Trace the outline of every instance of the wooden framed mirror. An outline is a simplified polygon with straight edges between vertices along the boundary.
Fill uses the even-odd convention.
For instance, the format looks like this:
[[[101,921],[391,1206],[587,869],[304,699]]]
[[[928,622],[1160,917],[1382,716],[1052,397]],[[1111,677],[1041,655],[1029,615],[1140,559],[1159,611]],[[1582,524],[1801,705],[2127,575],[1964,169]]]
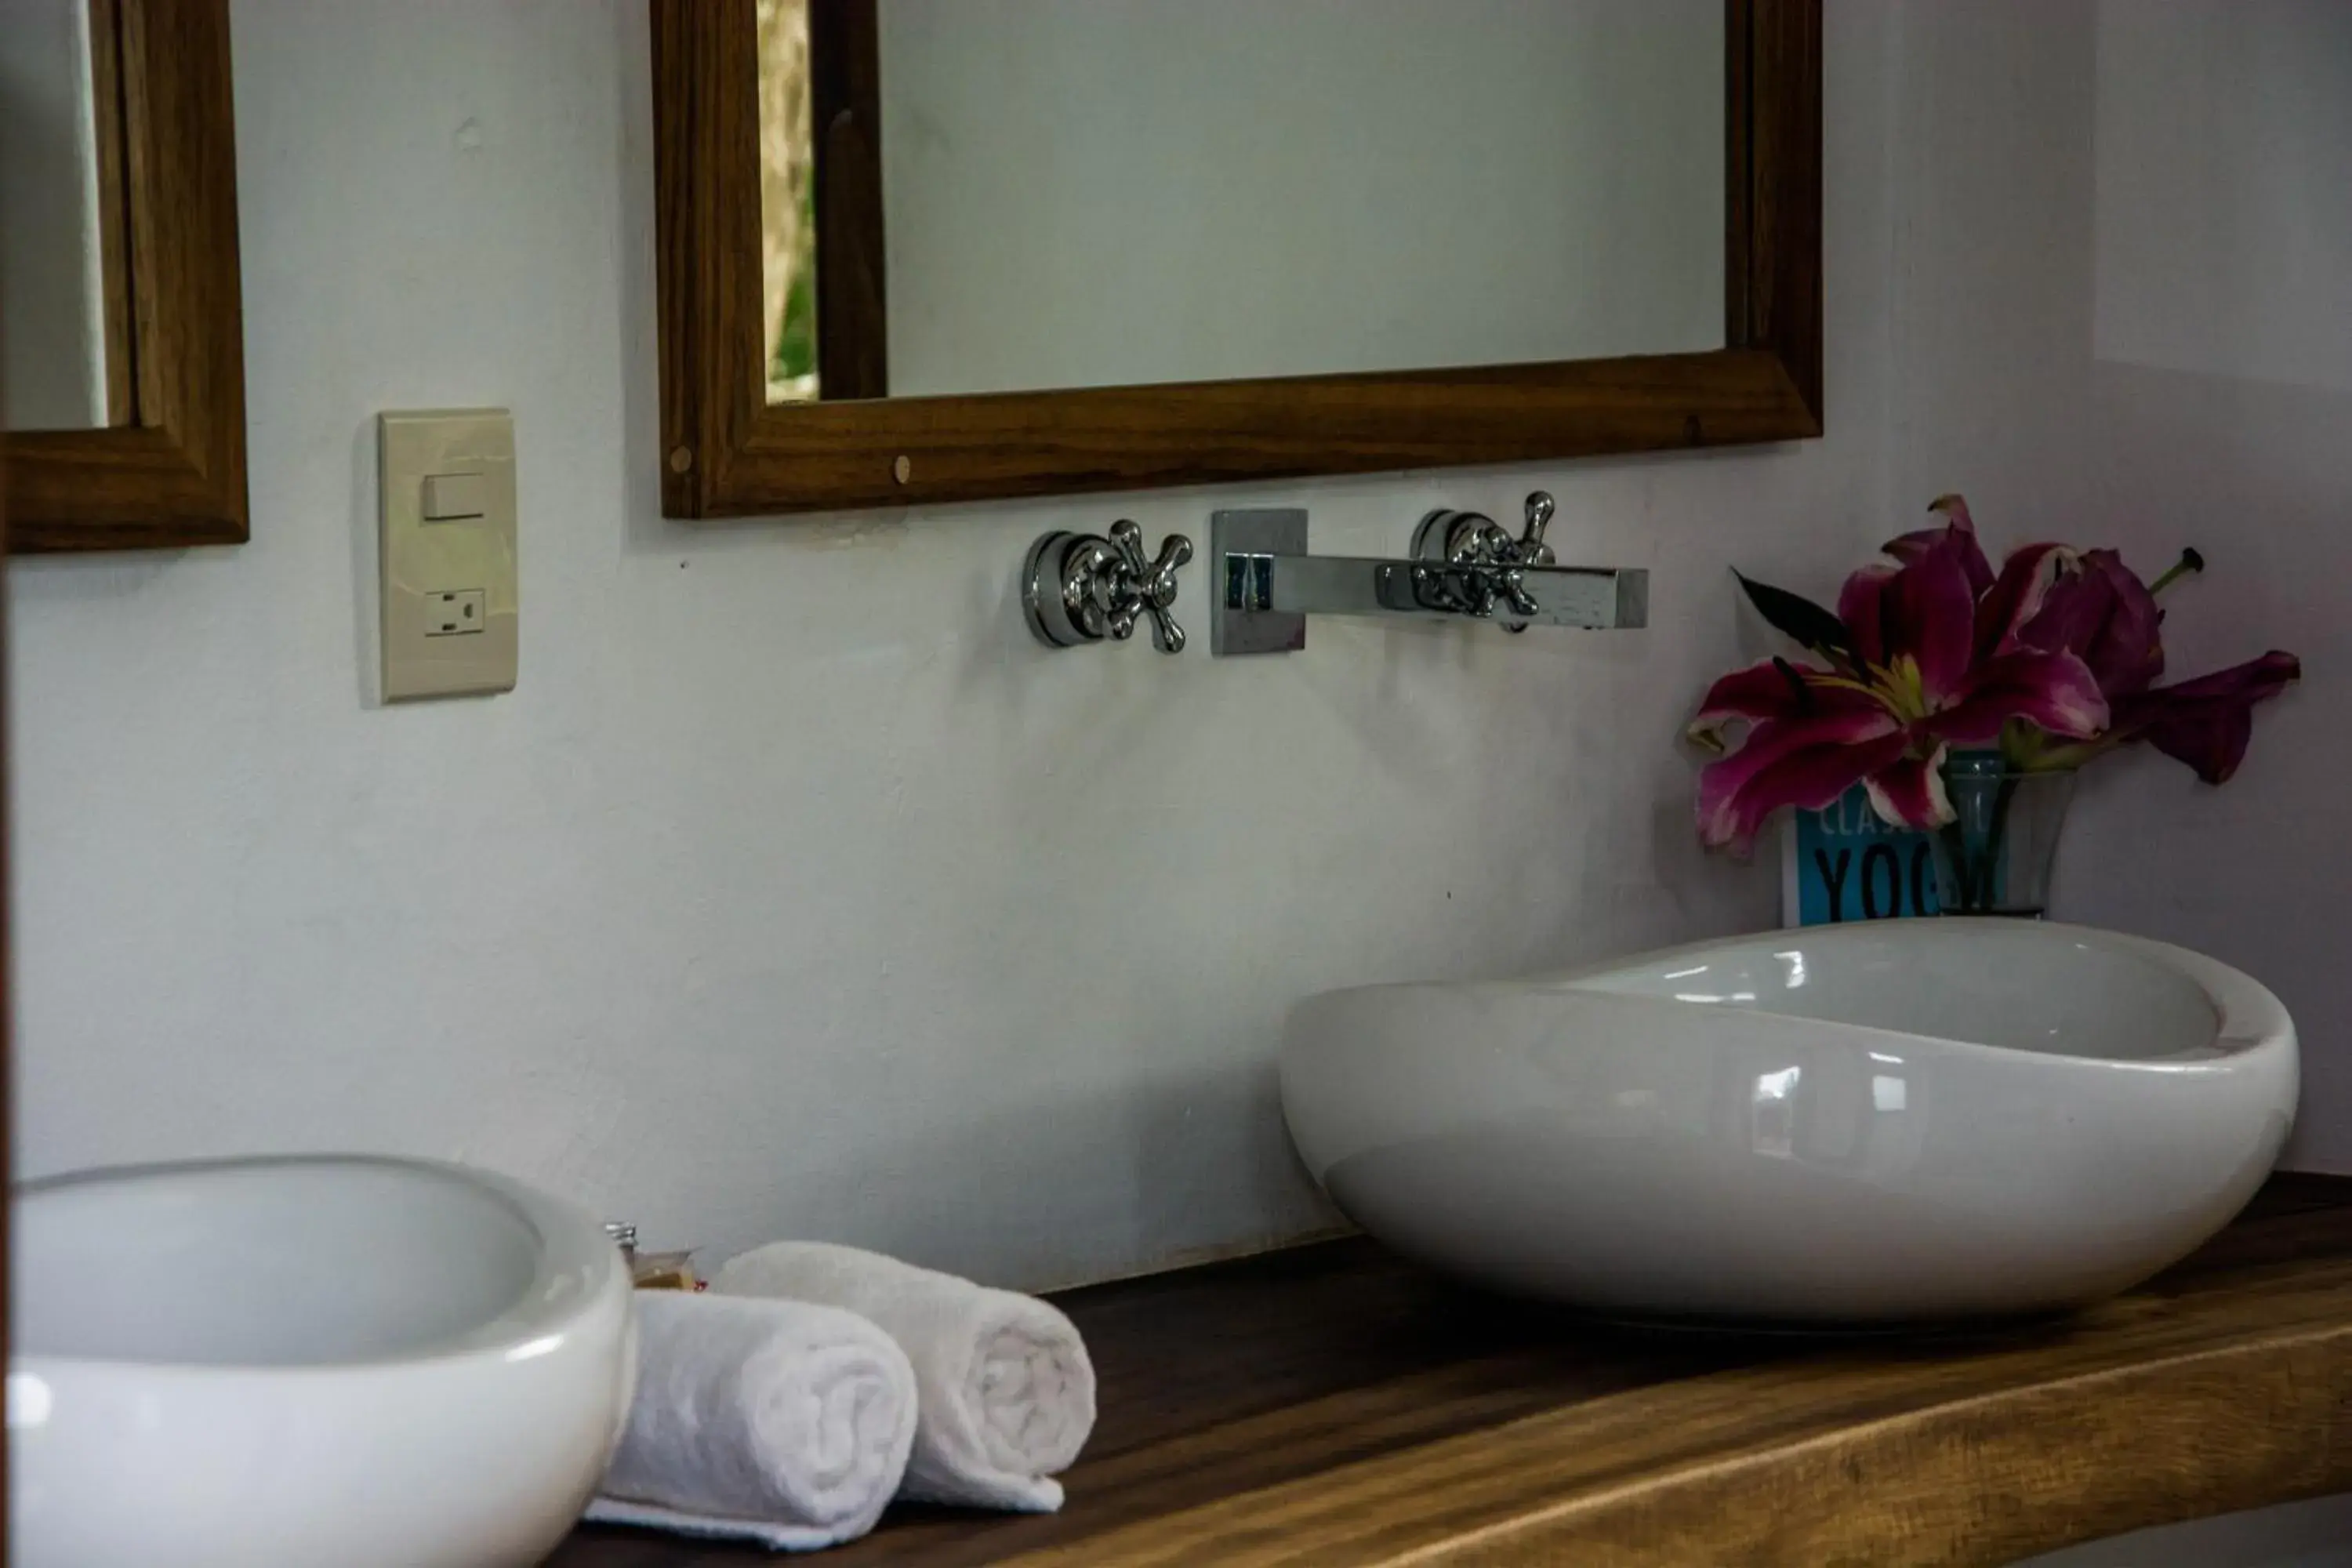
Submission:
[[[1,395],[9,427],[0,441],[11,552],[120,550],[241,542],[247,537],[245,413],[228,0],[13,0],[0,65],[5,82],[0,199],[7,208],[0,275],[10,329]]]
[[[1822,431],[1820,0],[1692,0],[1676,6],[1479,5],[1340,6],[1290,0],[1212,5],[1183,0],[652,0],[665,513],[699,518],[1499,462],[1797,439]],[[1286,35],[1234,35],[1289,11],[1301,19]],[[1323,193],[1351,182],[1370,186],[1346,210]],[[1097,283],[1133,273],[1133,292],[1099,300]],[[1127,142],[1129,163],[1106,165],[1103,143]],[[1496,31],[1559,26],[1559,39]],[[1616,241],[1679,236],[1645,252]],[[1072,347],[1111,351],[1073,368]]]

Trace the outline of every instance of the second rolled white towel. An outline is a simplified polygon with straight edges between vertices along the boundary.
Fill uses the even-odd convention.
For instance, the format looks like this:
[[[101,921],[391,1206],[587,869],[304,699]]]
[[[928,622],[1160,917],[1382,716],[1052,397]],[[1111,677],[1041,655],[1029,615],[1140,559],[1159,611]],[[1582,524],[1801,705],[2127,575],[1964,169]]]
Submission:
[[[871,1530],[901,1483],[915,1433],[917,1392],[905,1353],[879,1328],[845,1310],[795,1301],[761,1301],[668,1290],[640,1290],[635,1296],[639,1338],[638,1379],[624,1436],[587,1518],[705,1537],[757,1541],[773,1549],[804,1550],[854,1539]]]
[[[822,1303],[856,1312],[887,1331],[908,1356],[918,1385],[919,1421],[903,1494],[917,1500],[1038,1512],[1055,1511],[1063,1503],[1063,1488],[1052,1478],[1073,1463],[1091,1432],[1096,1412],[1094,1372],[1078,1332],[1065,1315],[1045,1302],[843,1246],[782,1241],[744,1253],[721,1267],[712,1283],[713,1291]]]

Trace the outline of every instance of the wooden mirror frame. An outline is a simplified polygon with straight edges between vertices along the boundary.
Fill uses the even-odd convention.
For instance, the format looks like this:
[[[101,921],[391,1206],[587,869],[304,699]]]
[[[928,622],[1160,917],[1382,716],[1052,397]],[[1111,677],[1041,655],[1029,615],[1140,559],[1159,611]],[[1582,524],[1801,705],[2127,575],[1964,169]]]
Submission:
[[[664,513],[705,518],[1528,460],[1796,439],[1822,433],[1821,0],[1727,0],[1726,348],[1697,353],[1430,370],[769,405],[764,395],[755,0],[652,0]],[[880,130],[873,74],[847,70],[848,85],[830,87],[816,131],[820,191],[826,190],[826,159],[878,162]],[[854,39],[860,10],[870,38],[872,0],[812,0],[812,28]],[[878,257],[860,258],[878,298]],[[835,201],[821,198],[819,247]],[[820,286],[834,253],[820,252]]]
[[[244,542],[248,536],[242,334],[228,0],[90,0],[102,261],[108,281],[106,320],[110,420],[106,428],[0,433],[7,545],[12,553],[163,548]]]

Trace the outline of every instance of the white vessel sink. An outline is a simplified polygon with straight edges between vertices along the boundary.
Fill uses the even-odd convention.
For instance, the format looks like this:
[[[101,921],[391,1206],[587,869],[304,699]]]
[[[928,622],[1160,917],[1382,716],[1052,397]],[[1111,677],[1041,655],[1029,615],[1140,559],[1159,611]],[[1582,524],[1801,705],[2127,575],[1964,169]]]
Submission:
[[[10,1562],[29,1568],[490,1568],[539,1563],[572,1523],[601,1475],[625,1413],[634,1370],[635,1331],[623,1259],[588,1215],[518,1183],[461,1167],[362,1157],[290,1157],[100,1171],[22,1186],[14,1205],[13,1350],[7,1379]]]
[[[1919,919],[1779,932],[1697,945],[1520,982],[1381,985],[1322,994],[1294,1010],[1281,1062],[1285,1115],[1307,1165],[1339,1205],[1374,1237],[1428,1264],[1500,1289],[1624,1315],[1816,1324],[1910,1321],[2063,1309],[2126,1289],[2188,1253],[2235,1215],[2270,1171],[2291,1124],[2299,1083],[2294,1026],[2275,996],[2242,973],[2187,951],[2116,934],[2028,921]]]

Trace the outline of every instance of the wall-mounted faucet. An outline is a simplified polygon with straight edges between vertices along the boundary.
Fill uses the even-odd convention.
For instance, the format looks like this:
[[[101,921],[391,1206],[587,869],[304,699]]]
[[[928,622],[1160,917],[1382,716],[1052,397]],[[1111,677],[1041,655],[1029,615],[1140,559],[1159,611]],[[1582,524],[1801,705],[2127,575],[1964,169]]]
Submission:
[[[1515,634],[1533,626],[1635,629],[1647,625],[1647,571],[1559,566],[1545,536],[1556,508],[1551,495],[1538,490],[1527,497],[1524,529],[1517,537],[1482,513],[1439,509],[1421,519],[1406,559],[1314,556],[1307,554],[1307,513],[1302,509],[1219,510],[1212,514],[1213,652],[1219,655],[1282,652],[1304,647],[1307,616],[1316,615],[1493,620]],[[1057,648],[1128,638],[1147,616],[1159,650],[1172,655],[1185,647],[1186,635],[1170,612],[1177,595],[1176,571],[1192,557],[1192,542],[1181,534],[1166,537],[1156,560],[1145,558],[1141,530],[1122,519],[1101,536],[1057,531],[1038,537],[1028,552],[1021,573],[1024,616],[1037,639]]]
[[[1559,566],[1544,535],[1555,510],[1550,495],[1538,490],[1527,497],[1525,531],[1516,539],[1491,519],[1475,512],[1437,510],[1425,515],[1414,532],[1410,558],[1400,560],[1307,555],[1307,513],[1298,509],[1223,510],[1213,513],[1211,554],[1216,596],[1212,619],[1212,652],[1218,655],[1286,652],[1304,647],[1307,616],[1324,615],[1494,619],[1516,633],[1534,625],[1591,628],[1638,628],[1646,626],[1647,571]]]

